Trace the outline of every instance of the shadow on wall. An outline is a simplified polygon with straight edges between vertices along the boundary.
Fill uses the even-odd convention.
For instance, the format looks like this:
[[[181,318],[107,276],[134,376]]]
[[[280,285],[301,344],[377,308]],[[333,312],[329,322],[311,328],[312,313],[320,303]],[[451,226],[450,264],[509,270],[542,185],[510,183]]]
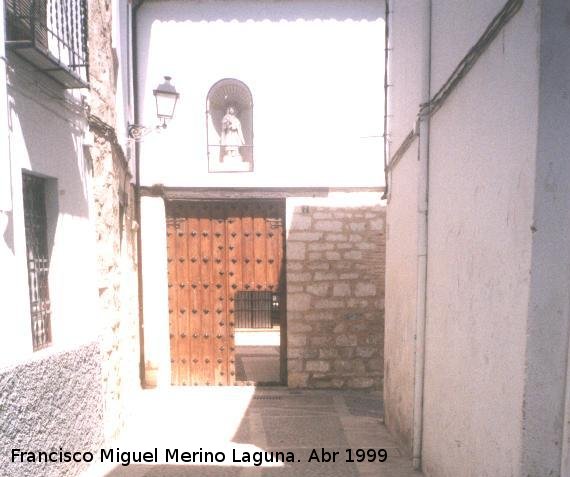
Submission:
[[[6,245],[10,250],[12,254],[15,253],[14,243],[13,226],[13,211],[0,211],[0,231],[2,231],[2,237]]]
[[[65,112],[61,106],[54,106],[47,109],[20,94],[13,94],[13,112],[19,122],[30,166],[31,171],[56,179],[52,184],[48,184],[47,197],[48,203],[52,206],[56,206],[59,213],[85,218],[89,217],[89,209],[86,178],[89,173],[83,162],[83,153],[80,140],[82,134],[77,113]],[[48,210],[48,216],[52,216],[53,210]]]

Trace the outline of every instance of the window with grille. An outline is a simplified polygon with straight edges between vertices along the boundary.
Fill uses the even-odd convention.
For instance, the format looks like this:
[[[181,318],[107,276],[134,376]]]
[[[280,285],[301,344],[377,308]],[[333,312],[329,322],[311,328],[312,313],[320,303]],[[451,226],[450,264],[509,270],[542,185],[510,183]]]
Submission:
[[[279,323],[279,299],[277,294],[269,291],[238,291],[235,298],[236,304],[236,328],[270,328]]]
[[[48,346],[51,342],[51,313],[48,282],[49,270],[49,253],[46,208],[46,184],[47,180],[30,174],[24,173],[23,178],[23,188],[27,262],[33,346],[34,351]]]

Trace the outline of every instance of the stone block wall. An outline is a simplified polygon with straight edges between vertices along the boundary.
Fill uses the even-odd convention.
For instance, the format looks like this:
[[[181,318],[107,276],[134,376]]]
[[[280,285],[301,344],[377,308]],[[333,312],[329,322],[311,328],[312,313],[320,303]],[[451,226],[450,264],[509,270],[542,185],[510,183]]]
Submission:
[[[132,179],[126,155],[125,140],[117,135],[117,89],[118,65],[112,46],[112,0],[88,1],[89,20],[90,78],[91,89],[89,101],[89,127],[93,135],[93,143],[88,149],[93,168],[93,189],[96,238],[96,254],[99,303],[101,362],[101,381],[103,393],[104,439],[110,445],[122,432],[133,395],[140,388],[137,261],[135,207]]]
[[[343,205],[343,201],[309,200],[288,201],[288,225],[286,246],[287,294],[287,329],[288,383],[289,387],[379,389],[382,385],[383,367],[384,282],[385,252],[385,210],[377,194],[372,202],[365,205]]]
[[[134,222],[134,199],[125,160],[113,143],[99,130],[92,126],[95,133],[95,144],[90,149],[94,173],[93,187],[94,191],[98,290],[102,378],[105,424],[105,438],[109,443],[118,436],[124,426],[130,398],[139,387],[139,377],[138,296],[136,258],[136,226]]]

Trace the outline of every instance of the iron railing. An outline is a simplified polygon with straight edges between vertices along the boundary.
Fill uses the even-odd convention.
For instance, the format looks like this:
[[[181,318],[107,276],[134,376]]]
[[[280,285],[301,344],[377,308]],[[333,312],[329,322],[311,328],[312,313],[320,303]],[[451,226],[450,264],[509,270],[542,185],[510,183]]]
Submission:
[[[80,88],[88,86],[88,45],[87,0],[5,0],[6,10],[6,46],[18,54],[67,88]]]

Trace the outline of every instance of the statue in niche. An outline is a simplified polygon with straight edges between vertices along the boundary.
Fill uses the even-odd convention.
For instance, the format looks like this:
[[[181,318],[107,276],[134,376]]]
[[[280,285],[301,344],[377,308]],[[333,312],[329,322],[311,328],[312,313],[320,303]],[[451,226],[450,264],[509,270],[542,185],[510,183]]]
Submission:
[[[242,160],[239,148],[245,144],[245,140],[243,135],[241,123],[236,114],[236,109],[232,106],[228,106],[222,121],[222,128],[220,140],[221,150],[221,161],[223,162],[227,160]]]

